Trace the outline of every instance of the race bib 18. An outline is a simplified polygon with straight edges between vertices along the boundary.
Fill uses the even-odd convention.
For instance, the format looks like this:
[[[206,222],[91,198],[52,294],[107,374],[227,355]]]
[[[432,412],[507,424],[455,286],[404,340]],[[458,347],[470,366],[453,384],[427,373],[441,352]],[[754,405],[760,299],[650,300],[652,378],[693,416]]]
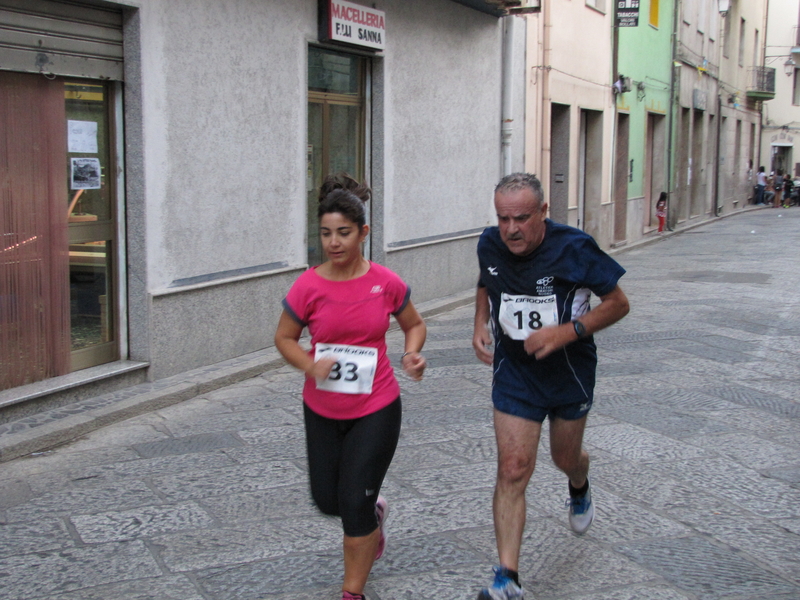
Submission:
[[[499,311],[499,323],[506,335],[515,340],[525,340],[533,332],[545,327],[558,324],[556,295],[541,296],[513,295],[502,293]]]
[[[337,360],[328,378],[321,382],[317,379],[317,389],[333,392],[349,394],[367,394],[371,393],[377,367],[378,353],[377,348],[335,344],[325,344],[317,343],[315,351],[315,361],[325,358],[331,358]]]

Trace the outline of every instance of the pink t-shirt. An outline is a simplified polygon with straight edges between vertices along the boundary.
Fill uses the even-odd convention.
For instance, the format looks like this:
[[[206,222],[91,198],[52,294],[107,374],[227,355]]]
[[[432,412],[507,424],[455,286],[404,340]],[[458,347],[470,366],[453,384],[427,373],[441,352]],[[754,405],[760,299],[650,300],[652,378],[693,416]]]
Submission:
[[[404,309],[410,296],[410,289],[394,272],[371,261],[367,274],[352,280],[334,281],[321,278],[313,267],[298,278],[283,301],[284,308],[301,325],[309,327],[312,347],[310,354],[314,356],[316,345],[321,343],[338,344],[376,348],[378,352],[377,365],[371,394],[350,394],[319,390],[313,378],[306,378],[303,394],[306,404],[316,413],[326,418],[341,419],[354,419],[373,413],[387,406],[399,396],[400,388],[387,355],[385,337],[390,324],[390,315],[399,313]]]

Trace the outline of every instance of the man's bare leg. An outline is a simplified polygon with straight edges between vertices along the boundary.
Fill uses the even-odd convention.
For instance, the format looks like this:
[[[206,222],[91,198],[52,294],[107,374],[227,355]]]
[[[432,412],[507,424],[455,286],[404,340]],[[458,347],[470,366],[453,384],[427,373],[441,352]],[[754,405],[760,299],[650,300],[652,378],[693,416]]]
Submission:
[[[498,470],[493,502],[493,510],[496,539],[500,565],[512,571],[518,571],[521,542],[526,520],[525,490],[535,468],[538,446],[541,430],[541,423],[510,415],[494,410],[494,420],[498,451]]]

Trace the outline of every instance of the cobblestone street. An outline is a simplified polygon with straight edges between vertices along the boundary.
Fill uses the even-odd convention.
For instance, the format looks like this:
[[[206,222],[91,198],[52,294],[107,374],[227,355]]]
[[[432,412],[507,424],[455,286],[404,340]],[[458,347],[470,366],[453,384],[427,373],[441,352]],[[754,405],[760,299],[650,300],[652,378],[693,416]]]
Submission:
[[[600,360],[595,402],[586,436],[597,515],[593,528],[580,538],[570,532],[564,506],[568,483],[550,462],[546,433],[528,496],[528,519],[520,573],[527,600],[797,600],[800,590],[800,208],[752,210],[615,254],[628,272],[619,283],[630,299],[631,312],[623,321],[596,336]],[[338,521],[318,515],[308,499],[299,372],[284,366],[239,383],[93,431],[68,444],[0,464],[0,600],[338,600],[341,575],[341,530]],[[467,305],[428,317],[427,374],[419,384],[400,375],[405,409],[401,442],[383,490],[390,503],[387,555],[375,565],[367,590],[369,600],[471,600],[490,581],[496,558],[491,510],[496,455],[490,397],[491,369],[476,360],[471,347],[473,306]],[[403,348],[399,331],[389,334],[394,364]]]

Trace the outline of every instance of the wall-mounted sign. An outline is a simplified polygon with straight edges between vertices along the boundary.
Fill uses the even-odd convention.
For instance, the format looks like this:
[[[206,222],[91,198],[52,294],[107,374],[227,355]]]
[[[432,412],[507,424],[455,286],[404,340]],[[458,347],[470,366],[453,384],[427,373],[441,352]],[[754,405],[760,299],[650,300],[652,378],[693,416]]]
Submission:
[[[617,27],[638,27],[639,9],[639,0],[615,0],[617,5],[617,14],[616,18],[617,22]]]
[[[386,38],[385,21],[385,12],[342,0],[319,0],[320,12],[320,40],[337,42],[379,50],[385,49]]]

